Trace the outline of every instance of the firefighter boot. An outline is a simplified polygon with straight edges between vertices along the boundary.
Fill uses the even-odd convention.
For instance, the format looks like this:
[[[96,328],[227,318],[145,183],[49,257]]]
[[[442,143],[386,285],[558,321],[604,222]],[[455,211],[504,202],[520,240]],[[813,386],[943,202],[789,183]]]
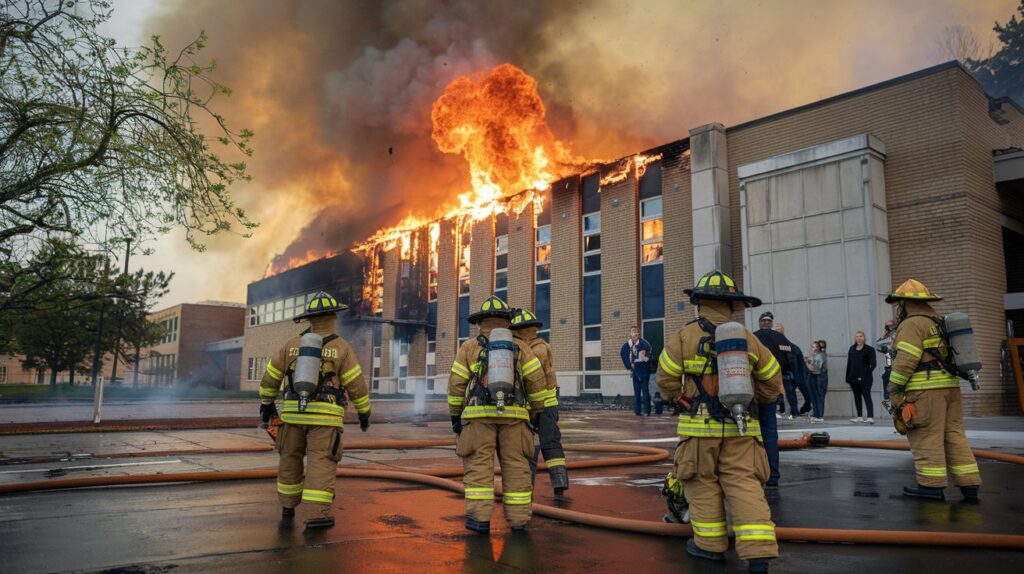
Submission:
[[[759,574],[768,572],[768,560],[764,559],[754,559],[748,561],[748,572],[753,573]]]
[[[693,556],[714,561],[724,561],[725,559],[724,553],[720,552],[713,552],[704,550],[698,547],[692,538],[687,541],[686,547],[687,553]]]
[[[903,497],[916,497],[930,500],[945,501],[944,488],[930,487],[918,485],[915,487],[903,487]]]
[[[468,530],[483,534],[489,534],[490,526],[490,522],[479,521],[474,519],[470,517],[466,517],[465,526]]]
[[[970,486],[964,486],[960,487],[961,492],[964,498],[965,502],[979,502],[979,491],[980,487],[977,485],[972,485]]]
[[[323,517],[325,516],[319,516],[305,521],[305,529],[328,528],[335,526],[335,520],[333,516]]]
[[[561,496],[569,487],[569,481],[567,471],[565,466],[555,466],[549,468],[549,478],[554,491],[555,496]]]

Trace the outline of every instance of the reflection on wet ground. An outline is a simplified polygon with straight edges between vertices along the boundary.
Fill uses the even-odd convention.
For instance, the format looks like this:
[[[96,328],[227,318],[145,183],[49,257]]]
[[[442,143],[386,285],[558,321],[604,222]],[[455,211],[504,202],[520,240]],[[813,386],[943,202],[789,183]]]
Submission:
[[[335,512],[339,525],[326,531],[303,531],[304,509],[292,524],[282,523],[272,481],[227,482],[33,493],[0,497],[0,572],[96,571],[147,572],[357,572],[418,574],[438,572],[575,572],[714,573],[746,571],[731,551],[725,565],[696,562],[684,554],[683,540],[614,532],[536,518],[526,534],[511,534],[497,511],[489,538],[464,531],[461,498],[455,494],[387,480],[339,480]],[[983,500],[978,504],[961,503],[957,489],[947,488],[948,503],[903,500],[899,489],[913,481],[913,463],[908,452],[834,449],[783,452],[782,486],[766,491],[777,524],[800,527],[1012,533],[1024,533],[1024,467],[982,460]],[[1024,563],[1024,553],[985,550],[785,543],[772,572],[959,572],[984,568],[1017,571]],[[576,471],[562,508],[655,521],[666,512],[659,485],[670,465],[665,464]],[[108,449],[158,448],[164,450],[263,444],[259,432],[242,430],[95,436],[1,437],[0,452],[30,455],[56,451],[73,455]],[[565,442],[648,441],[671,450],[674,423],[670,418],[639,420],[625,414],[589,414],[564,416]],[[154,467],[115,467],[78,471],[74,475],[145,473],[275,466],[276,458],[270,453],[246,455],[192,455],[161,459],[171,463]],[[346,451],[345,465],[442,467],[458,464],[451,448],[418,451]],[[347,438],[445,437],[446,426],[432,424],[427,428],[392,425],[373,426],[370,435],[347,433]],[[1024,445],[1024,422],[986,431],[992,442],[974,446]],[[0,466],[0,481],[44,479],[38,465]],[[545,474],[539,474],[536,501],[553,505]],[[89,462],[69,461],[64,466],[141,462],[115,458]],[[865,432],[857,427],[834,427],[833,434]],[[877,438],[890,438],[884,429],[876,429]]]

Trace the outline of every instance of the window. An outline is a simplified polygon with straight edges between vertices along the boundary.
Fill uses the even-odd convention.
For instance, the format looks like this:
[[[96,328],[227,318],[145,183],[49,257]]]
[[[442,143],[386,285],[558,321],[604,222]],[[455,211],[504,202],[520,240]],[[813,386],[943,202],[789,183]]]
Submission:
[[[469,295],[467,294],[459,296],[459,325],[458,329],[459,345],[469,338],[469,332],[470,332],[468,319],[470,302]]]
[[[508,215],[504,213],[495,216],[495,262],[494,295],[505,301],[508,299],[508,248],[509,244],[508,227]]]
[[[382,352],[382,333],[381,324],[373,324],[373,351],[372,368],[373,390],[379,390],[379,383],[377,380],[380,376],[380,372]]]
[[[550,280],[551,235],[551,225],[536,228],[535,257],[535,281],[539,283]]]
[[[601,322],[602,318],[601,275],[601,221],[599,187],[599,173],[583,178],[582,187],[582,265],[583,277],[582,282],[583,332],[582,354],[584,361],[584,391],[601,391]]]
[[[315,293],[307,293],[283,298],[249,307],[249,326],[256,326],[284,320],[290,320],[305,311],[307,303],[314,298]]]
[[[551,286],[550,281],[536,284],[535,289],[535,315],[543,324],[539,332],[546,332],[550,329],[551,301]]]
[[[260,381],[266,368],[269,358],[265,357],[248,357],[247,381]]]
[[[661,194],[661,165],[659,161],[649,165],[640,183],[640,207],[641,229],[639,240],[641,248],[641,274],[640,278],[641,300],[641,336],[651,344],[653,357],[659,357],[664,344],[664,309],[663,220],[663,198]]]
[[[551,226],[548,224],[537,227],[535,231],[535,298],[534,313],[543,324],[538,334],[548,340],[551,326],[551,275],[550,269],[551,247]]]
[[[8,376],[8,372],[7,367],[5,364],[4,366],[0,366],[0,384],[8,383],[7,382]]]
[[[466,230],[462,235],[462,239],[460,243],[459,281],[459,291],[460,295],[464,294],[468,296],[470,288],[470,272],[471,242],[472,236],[470,230]]]
[[[159,324],[163,331],[164,335],[158,344],[165,344],[174,342],[178,340],[178,334],[179,318],[176,316],[160,322]]]
[[[585,276],[583,279],[583,321],[585,326],[594,325],[599,325],[601,321],[601,275],[599,274]]]
[[[662,197],[641,201],[641,261],[642,265],[661,263],[663,258],[663,232]]]
[[[438,271],[438,241],[440,233],[440,223],[432,223],[429,228],[429,232],[430,242],[428,260],[429,273],[428,286],[428,301],[437,301]]]
[[[664,281],[663,264],[642,266],[641,271],[641,313],[644,320],[664,317]]]

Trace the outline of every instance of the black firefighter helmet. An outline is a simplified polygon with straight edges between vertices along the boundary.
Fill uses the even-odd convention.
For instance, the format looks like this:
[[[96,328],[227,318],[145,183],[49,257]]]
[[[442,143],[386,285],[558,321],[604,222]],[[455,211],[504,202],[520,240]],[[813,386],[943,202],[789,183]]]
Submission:
[[[332,314],[348,309],[347,305],[343,303],[339,303],[334,297],[323,291],[320,291],[314,295],[312,299],[308,302],[304,312],[294,317],[294,321],[296,322],[316,316]]]
[[[469,315],[466,320],[471,324],[478,324],[483,320],[490,317],[498,318],[506,320],[511,320],[512,312],[508,304],[500,298],[492,295],[485,300],[478,311]]]
[[[510,327],[511,330],[516,330],[534,326],[539,327],[543,327],[543,322],[527,309],[517,309],[512,315]]]
[[[761,305],[762,301],[758,298],[746,295],[738,289],[732,277],[725,273],[718,271],[712,271],[701,277],[693,289],[685,289],[684,293],[689,295],[691,304],[696,304],[700,299],[708,300],[737,301],[742,303],[747,307],[756,307]]]

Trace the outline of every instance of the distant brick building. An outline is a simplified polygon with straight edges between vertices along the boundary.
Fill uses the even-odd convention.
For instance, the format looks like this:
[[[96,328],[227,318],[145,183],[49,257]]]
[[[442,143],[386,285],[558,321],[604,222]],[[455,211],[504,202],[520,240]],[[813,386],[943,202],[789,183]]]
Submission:
[[[435,393],[445,393],[447,374],[459,342],[472,334],[464,318],[494,291],[514,305],[535,309],[551,342],[562,396],[632,394],[630,380],[619,359],[619,348],[635,323],[659,353],[663,339],[695,316],[682,290],[712,268],[728,271],[786,326],[786,335],[807,351],[813,338],[828,340],[831,370],[828,414],[852,414],[852,398],[843,380],[846,352],[856,330],[864,330],[872,341],[892,312],[883,297],[906,278],[914,276],[945,297],[939,311],[964,310],[972,316],[985,365],[982,391],[964,393],[969,414],[1012,413],[1017,390],[998,376],[999,348],[1010,326],[1024,331],[1024,282],[1019,259],[1024,239],[1024,113],[1010,101],[991,99],[960,65],[949,63],[736,126],[711,124],[691,129],[688,137],[556,182],[545,193],[544,210],[499,215],[462,228],[449,219],[412,235],[416,250],[397,246],[379,255],[380,274],[368,273],[381,283],[379,312],[360,311],[345,320],[365,368],[372,364],[375,392],[405,392],[419,380]],[[254,388],[262,373],[259,362],[297,328],[289,322],[263,325],[253,316],[266,316],[265,298],[254,297],[251,284],[244,358],[252,368],[242,388]],[[306,296],[314,285],[294,284],[274,297]],[[410,299],[410,293],[424,293],[425,310]],[[740,317],[753,326],[758,310]]]
[[[240,360],[228,361],[222,357],[214,357],[206,351],[209,344],[243,335],[247,307],[239,303],[205,301],[192,304],[181,304],[149,314],[147,319],[162,326],[165,334],[162,340],[145,350],[139,365],[140,385],[163,386],[173,384],[200,384],[219,387],[224,385],[226,369],[235,369],[231,381],[237,379]],[[132,374],[125,373],[126,383],[132,383]],[[241,354],[239,347],[234,354]]]

